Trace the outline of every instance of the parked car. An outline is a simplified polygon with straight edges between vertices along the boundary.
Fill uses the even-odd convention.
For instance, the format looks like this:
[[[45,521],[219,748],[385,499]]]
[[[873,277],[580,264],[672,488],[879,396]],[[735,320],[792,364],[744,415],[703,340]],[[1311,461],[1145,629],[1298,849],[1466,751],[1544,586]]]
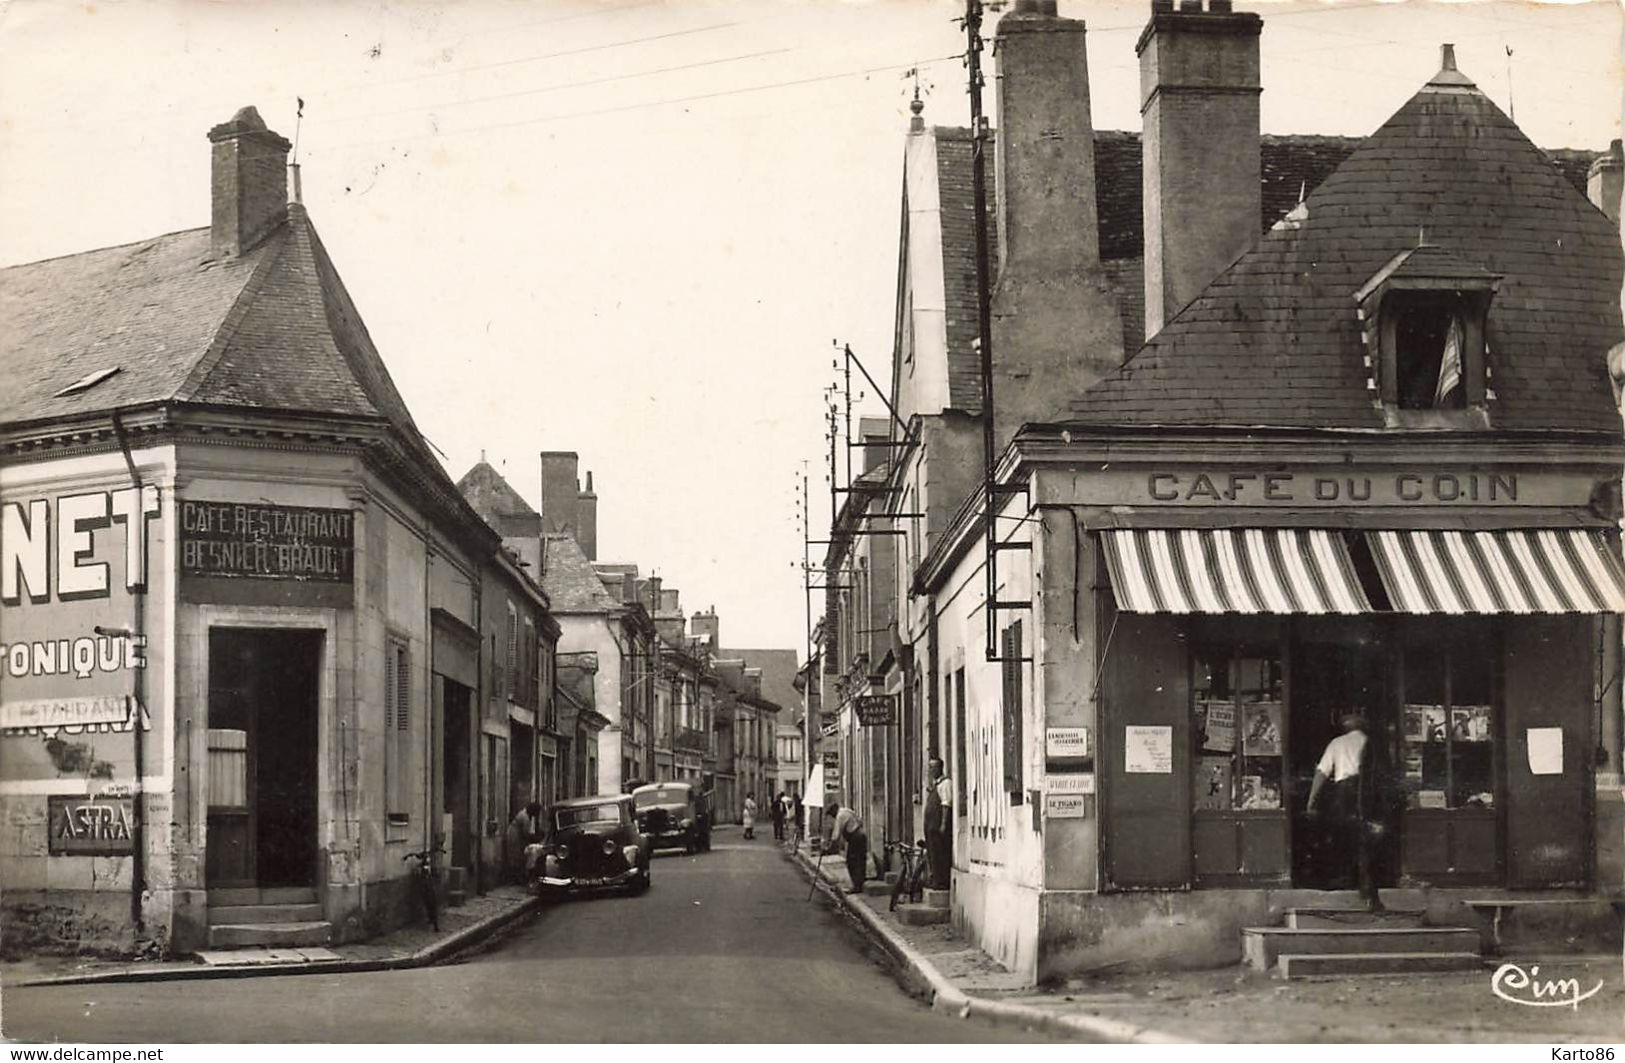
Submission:
[[[687,782],[670,781],[641,786],[631,791],[639,829],[648,837],[653,848],[683,847],[690,854],[710,849],[712,820],[709,804],[710,794],[699,791]]]
[[[649,889],[651,847],[648,838],[637,828],[631,796],[610,794],[572,799],[557,803],[548,810],[546,821],[548,836],[532,865],[532,882],[542,897],[555,897],[574,892],[613,889],[639,893]]]

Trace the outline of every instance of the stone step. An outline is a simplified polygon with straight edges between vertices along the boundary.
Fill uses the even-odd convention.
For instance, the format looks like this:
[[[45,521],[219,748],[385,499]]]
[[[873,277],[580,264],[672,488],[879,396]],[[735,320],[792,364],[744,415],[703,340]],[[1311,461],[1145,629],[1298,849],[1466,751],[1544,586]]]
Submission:
[[[1310,955],[1281,954],[1278,959],[1278,973],[1285,979],[1319,976],[1329,976],[1430,973],[1475,970],[1483,966],[1483,959],[1475,952],[1458,952],[1394,953],[1377,952]]]
[[[904,925],[917,926],[947,924],[951,919],[951,913],[948,909],[932,907],[923,903],[915,904],[899,904],[894,913]]]
[[[249,946],[290,947],[324,945],[330,941],[331,927],[329,922],[305,922],[210,925],[209,944],[211,948],[237,948]]]
[[[212,905],[207,909],[210,925],[283,923],[321,921],[324,912],[319,904],[252,904],[248,905]]]
[[[466,903],[467,896],[465,891],[460,889],[448,890],[446,897],[446,907],[451,908],[460,907]]]
[[[1281,954],[1312,955],[1362,953],[1404,953],[1477,952],[1481,946],[1477,929],[1454,927],[1370,927],[1339,929],[1321,928],[1249,927],[1242,930],[1244,962],[1259,971],[1271,970]]]
[[[211,907],[228,907],[267,904],[285,905],[290,904],[312,904],[317,902],[316,890],[308,887],[243,887],[239,888],[211,888],[207,890],[207,905]]]
[[[893,884],[884,880],[869,879],[865,881],[863,889],[864,895],[872,897],[889,897],[893,888]]]
[[[1374,913],[1359,907],[1290,907],[1285,910],[1284,926],[1296,929],[1358,927],[1420,927],[1424,925],[1425,911],[1408,909],[1391,909]]]
[[[924,891],[923,902],[930,907],[946,910],[951,909],[951,891],[947,889],[940,889],[928,888]]]

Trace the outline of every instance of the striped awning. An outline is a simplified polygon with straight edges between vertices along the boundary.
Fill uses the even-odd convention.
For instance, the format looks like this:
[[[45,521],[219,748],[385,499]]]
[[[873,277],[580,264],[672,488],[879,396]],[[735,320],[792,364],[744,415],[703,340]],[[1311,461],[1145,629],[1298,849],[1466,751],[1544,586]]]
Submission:
[[[1476,531],[1368,531],[1367,539],[1394,611],[1407,613],[1625,613],[1625,568],[1599,532],[1576,529]]]
[[[1345,542],[1338,534],[1319,529],[1256,529],[1109,530],[1102,533],[1111,581],[1120,610],[1142,613],[1255,613],[1356,614],[1374,611],[1356,576]]]

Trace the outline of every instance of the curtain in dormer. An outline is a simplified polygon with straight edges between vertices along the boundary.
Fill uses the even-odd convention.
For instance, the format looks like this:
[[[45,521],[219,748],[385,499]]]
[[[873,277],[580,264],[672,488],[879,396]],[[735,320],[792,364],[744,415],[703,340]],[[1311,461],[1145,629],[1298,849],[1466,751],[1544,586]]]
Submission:
[[[1456,404],[1456,398],[1452,395],[1463,387],[1463,357],[1464,335],[1460,317],[1452,313],[1443,348],[1438,381],[1434,401],[1434,408],[1447,408]]]

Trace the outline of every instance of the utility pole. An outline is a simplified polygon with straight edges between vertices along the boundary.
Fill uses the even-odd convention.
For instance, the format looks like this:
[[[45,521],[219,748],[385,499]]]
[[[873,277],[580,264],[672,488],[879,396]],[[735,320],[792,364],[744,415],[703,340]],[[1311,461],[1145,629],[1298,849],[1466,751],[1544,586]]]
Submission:
[[[964,23],[967,39],[966,57],[973,148],[972,169],[978,320],[978,346],[981,386],[984,473],[983,485],[986,544],[985,589],[986,652],[988,661],[998,657],[997,630],[997,575],[996,492],[994,479],[995,437],[991,319],[991,285],[988,244],[985,163],[988,123],[983,111],[982,91],[985,83],[981,64],[983,3],[979,0],[966,0]]]

